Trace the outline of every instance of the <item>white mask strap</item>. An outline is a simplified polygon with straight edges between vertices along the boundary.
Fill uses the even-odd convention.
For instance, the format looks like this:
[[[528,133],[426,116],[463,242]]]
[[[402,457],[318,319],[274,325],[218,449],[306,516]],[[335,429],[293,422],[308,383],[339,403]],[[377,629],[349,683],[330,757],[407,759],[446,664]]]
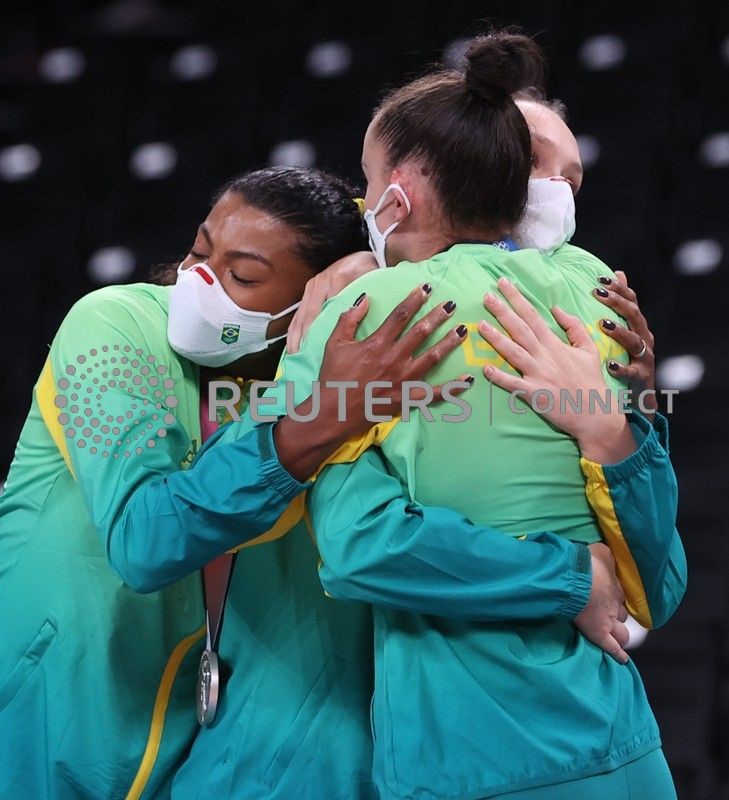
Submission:
[[[390,191],[397,191],[401,196],[409,214],[411,211],[411,204],[407,195],[400,185],[396,183],[391,183],[385,189],[376,205],[372,211],[373,215],[375,215],[380,211],[384,204],[386,198]],[[392,225],[388,230],[388,232],[392,230]]]
[[[271,315],[270,318],[271,321],[278,320],[292,311],[296,310],[301,304],[301,300],[292,305],[275,315]]]
[[[301,305],[301,300],[275,315],[270,316],[270,321],[273,321],[279,319],[292,311],[296,309]],[[266,345],[268,346],[276,342],[286,338],[289,335],[287,330],[285,333],[276,337],[266,340]]]

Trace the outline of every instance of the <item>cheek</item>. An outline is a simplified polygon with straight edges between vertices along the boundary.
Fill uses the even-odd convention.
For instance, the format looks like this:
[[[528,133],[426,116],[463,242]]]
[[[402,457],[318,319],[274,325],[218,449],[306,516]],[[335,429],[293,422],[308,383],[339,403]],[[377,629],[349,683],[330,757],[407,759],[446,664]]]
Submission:
[[[248,286],[238,284],[231,278],[224,279],[220,282],[232,301],[241,308],[252,311],[271,311],[271,306],[268,300],[267,293],[260,285],[256,284]]]
[[[380,188],[376,183],[368,183],[366,192],[364,197],[366,209],[374,209],[381,196],[384,187]]]
[[[230,297],[239,307],[252,311],[261,311],[276,314],[300,300],[303,294],[306,281],[300,281],[289,278],[285,281],[258,282],[248,286],[237,284],[233,279],[229,278],[223,282],[223,286]]]
[[[267,297],[266,310],[273,314],[277,314],[300,301],[303,295],[306,283],[314,275],[307,272],[305,277],[290,277],[287,281],[271,286]],[[268,326],[267,333],[267,338],[272,338],[282,335],[287,331],[294,313],[293,311],[280,319],[271,321]]]

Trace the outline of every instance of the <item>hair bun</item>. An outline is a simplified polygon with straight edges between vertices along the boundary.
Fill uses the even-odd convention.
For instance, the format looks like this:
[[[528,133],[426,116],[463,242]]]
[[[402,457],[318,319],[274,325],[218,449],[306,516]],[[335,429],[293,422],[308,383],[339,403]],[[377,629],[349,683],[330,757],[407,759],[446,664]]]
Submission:
[[[531,38],[522,34],[500,31],[473,38],[466,52],[465,84],[468,90],[496,107],[503,108],[514,92],[527,87],[533,87],[543,93],[545,85],[545,62],[540,46]]]

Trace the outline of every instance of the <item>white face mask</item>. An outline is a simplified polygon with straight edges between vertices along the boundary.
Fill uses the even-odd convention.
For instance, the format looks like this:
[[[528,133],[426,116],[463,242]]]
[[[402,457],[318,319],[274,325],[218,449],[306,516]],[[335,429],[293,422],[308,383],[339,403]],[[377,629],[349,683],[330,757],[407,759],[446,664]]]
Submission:
[[[383,268],[387,267],[385,253],[386,239],[399,224],[399,221],[393,222],[384,232],[380,232],[376,223],[376,216],[381,209],[389,192],[394,190],[399,192],[406,206],[408,213],[411,211],[411,205],[409,199],[400,185],[396,183],[389,184],[381,196],[374,209],[366,210],[363,216],[369,232],[369,241],[370,247],[374,254],[379,267]]]
[[[549,178],[529,179],[527,204],[523,215],[513,232],[513,237],[521,248],[533,248],[549,254],[571,239],[576,229],[574,196],[570,185],[566,180]]]
[[[299,307],[300,301],[275,315],[243,309],[233,302],[220,283],[211,268],[206,263],[198,263],[187,269],[178,268],[178,277],[169,297],[168,342],[174,351],[201,366],[216,367],[227,365],[246,355],[264,350],[269,345],[286,337],[287,333],[267,340],[266,333],[269,322],[280,318]]]

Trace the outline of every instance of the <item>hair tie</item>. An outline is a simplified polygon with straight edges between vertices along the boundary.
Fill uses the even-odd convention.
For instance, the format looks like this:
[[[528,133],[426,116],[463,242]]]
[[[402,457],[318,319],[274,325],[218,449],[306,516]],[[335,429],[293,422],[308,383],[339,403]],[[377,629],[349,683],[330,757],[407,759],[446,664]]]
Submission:
[[[356,197],[358,198],[353,198],[353,201],[357,207],[361,215],[364,215],[366,208],[365,204],[365,200],[362,198]]]

